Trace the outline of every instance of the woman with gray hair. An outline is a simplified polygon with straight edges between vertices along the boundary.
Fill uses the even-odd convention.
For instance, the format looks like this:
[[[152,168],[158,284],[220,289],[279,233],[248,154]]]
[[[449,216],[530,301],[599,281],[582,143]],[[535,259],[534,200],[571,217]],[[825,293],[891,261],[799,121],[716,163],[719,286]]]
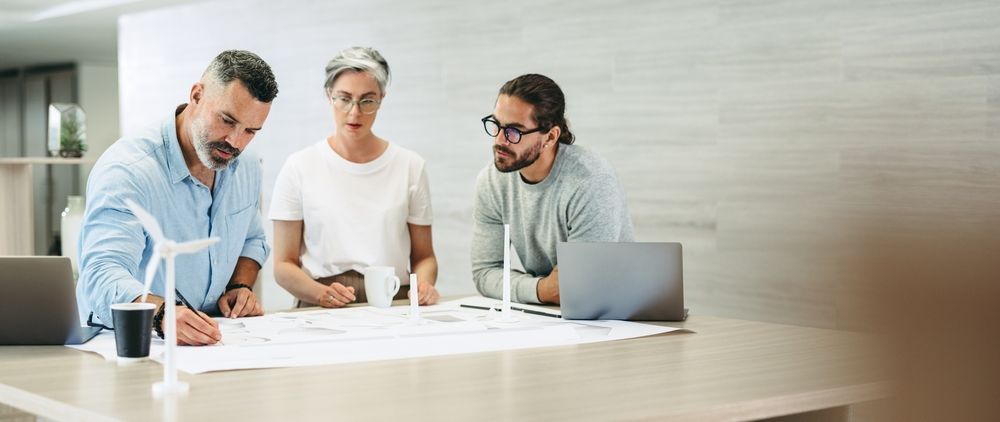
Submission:
[[[342,51],[326,65],[325,91],[331,107],[335,128],[333,134],[287,158],[275,184],[269,215],[274,222],[275,280],[299,300],[299,306],[340,307],[352,302],[367,302],[362,272],[368,266],[392,266],[402,282],[407,284],[409,272],[417,275],[419,304],[434,304],[440,297],[436,289],[437,263],[433,250],[431,232],[432,212],[429,186],[424,160],[413,152],[376,136],[371,130],[390,80],[389,65],[377,50],[366,47],[354,47]],[[404,285],[394,298],[405,298],[412,286]]]

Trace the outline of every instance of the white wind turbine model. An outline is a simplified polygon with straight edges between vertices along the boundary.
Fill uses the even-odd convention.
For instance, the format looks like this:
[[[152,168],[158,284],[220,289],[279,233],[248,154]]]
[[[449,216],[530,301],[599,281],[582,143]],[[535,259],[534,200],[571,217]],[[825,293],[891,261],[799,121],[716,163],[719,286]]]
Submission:
[[[494,319],[495,322],[506,324],[518,322],[518,318],[513,315],[511,309],[511,305],[510,258],[510,224],[504,224],[504,238],[503,261],[502,273],[503,287],[501,309],[499,316]]]
[[[145,302],[161,259],[166,261],[166,277],[164,289],[165,313],[163,320],[165,336],[164,381],[153,384],[153,391],[156,395],[185,393],[189,388],[188,383],[178,382],[175,358],[177,340],[174,260],[177,254],[193,253],[219,241],[218,237],[203,239],[180,243],[175,242],[165,237],[156,219],[144,209],[131,200],[126,199],[125,204],[139,220],[142,225],[152,238],[154,243],[153,254],[146,269],[145,275],[144,292],[141,302]]]

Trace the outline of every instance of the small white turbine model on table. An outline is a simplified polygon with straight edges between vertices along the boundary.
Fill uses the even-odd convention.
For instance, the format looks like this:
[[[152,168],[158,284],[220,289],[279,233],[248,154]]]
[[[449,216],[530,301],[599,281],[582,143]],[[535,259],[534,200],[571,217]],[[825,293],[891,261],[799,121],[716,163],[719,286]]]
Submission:
[[[146,301],[154,277],[161,259],[166,261],[166,277],[164,290],[165,312],[163,321],[165,338],[164,373],[164,380],[153,384],[152,389],[155,396],[183,394],[189,390],[189,384],[178,381],[176,363],[177,334],[176,319],[175,269],[174,260],[177,255],[195,252],[219,241],[218,237],[209,238],[179,243],[165,237],[156,219],[144,209],[131,200],[125,199],[126,205],[138,219],[148,234],[153,238],[154,244],[153,254],[146,269],[142,302]],[[192,308],[193,313],[198,311]]]
[[[410,288],[409,293],[410,304],[409,313],[409,322],[413,325],[420,325],[421,323],[419,305],[418,286],[417,275],[412,273],[411,273],[409,277]]]
[[[518,322],[518,318],[513,315],[510,304],[511,304],[510,262],[510,224],[504,224],[503,265],[503,288],[501,309],[499,315],[494,315],[493,322],[504,324],[509,324]]]

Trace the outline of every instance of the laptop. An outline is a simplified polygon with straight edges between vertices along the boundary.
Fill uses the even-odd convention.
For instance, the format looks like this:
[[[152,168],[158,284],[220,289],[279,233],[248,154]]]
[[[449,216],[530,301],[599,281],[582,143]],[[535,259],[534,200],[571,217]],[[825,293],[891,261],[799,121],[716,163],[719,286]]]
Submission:
[[[562,242],[557,244],[561,312],[564,319],[596,320],[681,321],[686,319],[688,310],[684,308],[683,287],[682,248],[680,243],[653,243],[631,242],[620,243],[600,242]]]
[[[94,337],[101,329],[96,327],[81,327],[76,301],[73,275],[69,257],[41,256],[18,256],[14,257],[0,257],[0,345],[49,345],[82,344]]]

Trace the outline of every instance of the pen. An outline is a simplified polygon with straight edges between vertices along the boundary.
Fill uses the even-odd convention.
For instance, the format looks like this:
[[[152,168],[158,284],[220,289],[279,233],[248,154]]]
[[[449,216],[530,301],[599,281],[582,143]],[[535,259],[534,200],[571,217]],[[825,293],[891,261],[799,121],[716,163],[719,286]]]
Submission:
[[[561,318],[561,315],[534,310],[517,307],[511,306],[511,309],[519,311],[530,314],[545,316],[556,318]]]
[[[185,299],[179,290],[175,289],[175,293],[178,299],[181,301],[183,305],[189,308],[193,312],[200,318],[204,320],[210,324],[213,322],[209,321],[207,316],[204,316]],[[224,345],[220,339],[219,344]]]
[[[487,310],[496,309],[494,308],[487,307],[472,305],[464,304],[460,304],[460,307],[470,308],[474,309]]]
[[[530,314],[545,316],[556,318],[561,318],[561,316],[556,314],[539,311],[517,307],[511,306],[511,309],[514,310]],[[460,307],[470,308],[474,309],[489,310],[494,309],[499,311],[499,309],[481,306],[464,304],[460,304]]]

